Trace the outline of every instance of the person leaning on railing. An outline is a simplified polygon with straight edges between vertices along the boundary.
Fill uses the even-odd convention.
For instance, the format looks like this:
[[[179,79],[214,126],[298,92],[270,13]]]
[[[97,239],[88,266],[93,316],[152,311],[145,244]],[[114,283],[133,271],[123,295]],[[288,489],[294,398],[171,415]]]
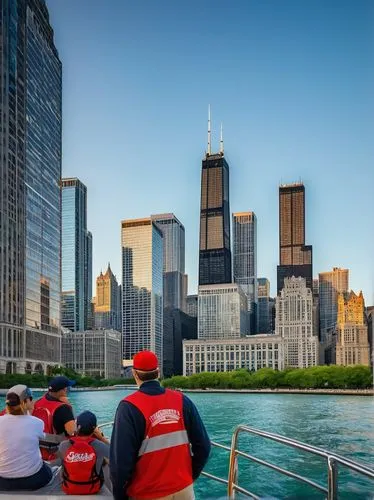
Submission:
[[[20,384],[10,388],[6,396],[6,413],[0,419],[0,491],[31,490],[36,490],[46,485],[52,479],[52,470],[42,459],[39,447],[39,439],[43,437],[43,421],[31,415],[34,407],[32,392],[27,386]]]
[[[114,500],[123,500],[129,498],[140,500],[163,499],[194,500],[193,483],[201,473],[210,454],[210,440],[197,409],[190,399],[180,392],[163,388],[158,381],[159,373],[157,356],[149,351],[141,351],[133,358],[133,374],[139,390],[122,400],[117,409],[111,440],[109,464],[113,490]]]

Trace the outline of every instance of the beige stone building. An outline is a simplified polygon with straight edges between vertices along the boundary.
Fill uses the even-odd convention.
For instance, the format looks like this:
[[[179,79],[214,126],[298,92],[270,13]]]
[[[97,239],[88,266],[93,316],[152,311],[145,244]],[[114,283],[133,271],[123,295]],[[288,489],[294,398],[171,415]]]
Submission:
[[[365,322],[365,317],[364,313],[365,309],[364,299],[361,291],[357,296],[352,290],[349,295],[340,293],[338,297],[338,312],[337,331],[336,354],[336,365],[370,365],[370,350],[368,336],[368,328]]]

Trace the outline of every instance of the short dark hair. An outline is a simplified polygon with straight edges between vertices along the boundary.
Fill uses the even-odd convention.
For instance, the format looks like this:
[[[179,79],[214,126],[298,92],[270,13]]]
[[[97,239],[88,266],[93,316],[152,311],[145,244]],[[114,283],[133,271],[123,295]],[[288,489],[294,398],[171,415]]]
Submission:
[[[88,428],[81,428],[77,430],[77,435],[80,436],[90,436],[95,431],[95,427],[92,427]]]
[[[159,376],[159,372],[158,367],[157,369],[150,371],[144,371],[134,370],[141,381],[143,382],[157,379]]]

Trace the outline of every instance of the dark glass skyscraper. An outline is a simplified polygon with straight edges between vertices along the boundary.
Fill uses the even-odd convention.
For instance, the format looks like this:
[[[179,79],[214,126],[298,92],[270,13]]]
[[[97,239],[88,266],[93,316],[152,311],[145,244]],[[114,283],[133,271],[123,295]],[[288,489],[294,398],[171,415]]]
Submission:
[[[60,363],[60,222],[61,132],[61,86],[62,68],[54,42],[47,9],[44,0],[2,0],[0,8],[0,73],[1,79],[0,158],[0,371],[41,371],[46,369],[48,363]]]
[[[312,266],[312,245],[305,246],[305,186],[301,183],[285,185],[279,186],[279,226],[280,264],[277,269],[277,290],[279,294],[284,285],[284,278],[293,276],[305,278],[307,287],[313,289]]]
[[[92,272],[92,235],[87,230],[87,188],[78,178],[66,178],[61,180],[62,196],[62,315],[61,324],[72,331],[85,330],[91,326]]]
[[[199,269],[199,285],[231,283],[232,279],[230,236],[229,176],[229,165],[224,157],[222,135],[220,153],[211,155],[210,138],[210,118],[209,116],[208,135],[208,151],[202,162],[201,189],[200,222]]]

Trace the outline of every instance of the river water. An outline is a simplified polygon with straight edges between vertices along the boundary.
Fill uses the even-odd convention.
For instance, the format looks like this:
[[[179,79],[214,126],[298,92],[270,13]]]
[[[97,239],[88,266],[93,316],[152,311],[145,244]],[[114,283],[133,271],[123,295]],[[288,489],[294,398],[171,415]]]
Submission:
[[[357,396],[265,394],[212,393],[189,393],[188,395],[196,404],[208,430],[211,440],[230,446],[232,432],[238,424],[242,424],[290,437],[309,444],[327,449],[364,463],[370,467],[374,467],[374,398]],[[239,449],[263,459],[272,461],[280,466],[306,476],[323,485],[327,485],[327,473],[324,459],[291,449],[258,437],[243,436],[239,441]],[[303,499],[321,499],[325,496],[307,486],[280,475],[262,466],[252,464],[243,458],[239,458],[239,485],[264,498]],[[118,403],[129,391],[121,390],[96,392],[73,392],[70,398],[77,413],[87,408],[96,413],[100,423],[112,420]],[[339,499],[374,499],[374,488],[371,482],[343,469],[339,474]],[[225,486],[201,476],[196,485],[196,500],[225,498]],[[206,471],[215,475],[227,478],[228,452],[214,447]],[[3,398],[0,398],[0,406],[3,407]]]

